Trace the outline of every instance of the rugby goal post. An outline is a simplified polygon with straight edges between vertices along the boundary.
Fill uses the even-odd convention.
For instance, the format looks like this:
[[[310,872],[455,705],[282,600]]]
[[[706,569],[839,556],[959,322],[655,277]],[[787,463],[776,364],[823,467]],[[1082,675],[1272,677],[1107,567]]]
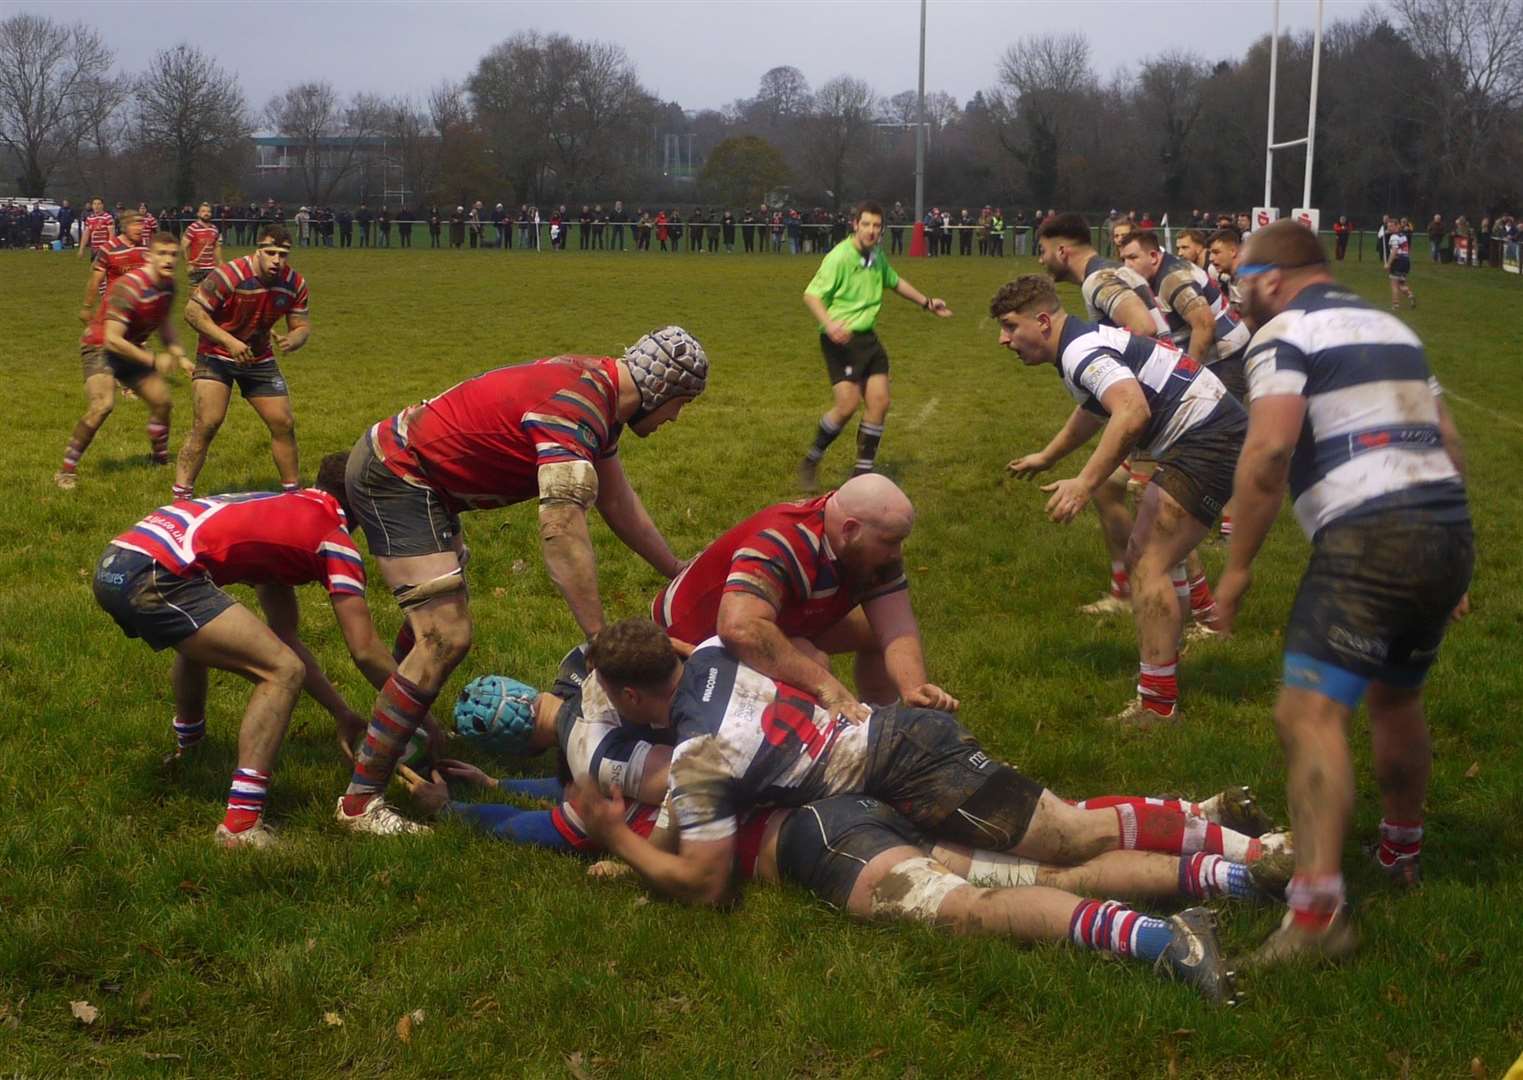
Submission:
[[[1317,232],[1320,222],[1319,211],[1311,207],[1311,190],[1314,162],[1315,135],[1324,9],[1324,0],[1317,0],[1306,136],[1300,138],[1275,142],[1278,46],[1280,23],[1280,1],[1272,0],[1273,26],[1271,39],[1265,173],[1263,206],[1254,208],[1251,228],[1258,229],[1278,218],[1278,212],[1272,205],[1272,182],[1275,151],[1304,145],[1306,149],[1303,185],[1302,207],[1292,210],[1292,217]]]

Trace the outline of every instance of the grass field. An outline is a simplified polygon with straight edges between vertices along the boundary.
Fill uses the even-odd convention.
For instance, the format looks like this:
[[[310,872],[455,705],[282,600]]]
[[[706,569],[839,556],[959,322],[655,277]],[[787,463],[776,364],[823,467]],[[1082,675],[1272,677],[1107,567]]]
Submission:
[[[85,267],[70,256],[2,253],[10,506],[0,530],[0,701],[0,1076],[598,1076],[1497,1077],[1523,1048],[1523,761],[1522,496],[1515,478],[1523,436],[1523,282],[1509,275],[1418,265],[1413,281],[1422,306],[1411,314],[1467,439],[1480,552],[1472,618],[1452,634],[1429,685],[1436,753],[1422,891],[1389,895],[1350,845],[1346,859],[1366,947],[1348,967],[1246,979],[1247,1004],[1220,1012],[1142,969],[1071,950],[853,924],[796,890],[753,888],[735,913],[695,912],[648,900],[635,884],[588,882],[578,860],[504,846],[446,821],[432,836],[383,841],[345,836],[329,818],[346,778],[326,712],[303,699],[275,774],[270,815],[288,843],[268,854],[214,849],[245,685],[214,675],[207,747],[173,776],[158,765],[170,742],[169,658],[123,637],[91,600],[88,573],[108,539],[168,498],[170,473],[147,466],[141,405],[123,401],[83,462],[77,492],[59,493],[49,480],[82,403],[75,318]],[[1065,530],[1046,521],[1036,489],[1003,480],[1005,462],[1042,444],[1070,407],[1056,377],[998,349],[985,304],[1000,280],[1035,263],[954,258],[907,265],[907,276],[957,311],[945,322],[891,299],[879,328],[893,358],[896,400],[880,460],[920,510],[907,558],[934,679],[962,697],[964,721],[993,749],[1063,794],[1209,792],[1247,782],[1283,817],[1282,761],[1271,723],[1282,624],[1308,547],[1286,514],[1267,545],[1236,641],[1197,646],[1182,665],[1187,722],[1175,731],[1121,736],[1102,722],[1132,695],[1136,651],[1128,622],[1091,623],[1074,612],[1104,585],[1105,557],[1092,515]],[[799,298],[813,259],[402,251],[297,251],[313,292],[313,342],[287,362],[307,478],[322,453],[349,446],[365,425],[483,368],[562,351],[614,351],[652,327],[680,321],[702,339],[714,364],[709,394],[654,439],[624,441],[632,480],[679,553],[690,553],[756,507],[792,496],[792,470],[828,394],[813,333]],[[537,558],[533,512],[523,507],[468,517],[477,644],[441,700],[474,675],[500,671],[543,683],[577,631]],[[236,400],[198,486],[203,493],[275,486],[263,425]],[[613,616],[644,612],[659,579],[595,525],[605,605]],[[305,634],[352,705],[367,711],[373,694],[348,660],[320,590],[303,589]],[[1224,939],[1234,952],[1255,944],[1277,922],[1277,911],[1223,907]],[[1353,738],[1361,768],[1356,841],[1372,835],[1378,817],[1362,723]],[[1339,270],[1353,287],[1383,303],[1385,280],[1371,264]],[[498,773],[551,771],[549,762],[479,762]],[[178,383],[174,448],[189,422],[189,389]],[[382,588],[371,599],[384,634],[398,621]],[[825,475],[843,476],[852,451],[838,444]],[[89,1026],[71,1016],[71,1000],[100,1009]],[[405,1040],[398,1019],[423,1011]]]

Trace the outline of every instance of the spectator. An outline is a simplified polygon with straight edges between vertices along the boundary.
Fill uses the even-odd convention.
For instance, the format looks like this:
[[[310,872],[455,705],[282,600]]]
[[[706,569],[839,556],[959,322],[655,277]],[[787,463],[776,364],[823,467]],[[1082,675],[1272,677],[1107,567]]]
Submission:
[[[478,200],[473,203],[467,215],[468,237],[468,244],[470,249],[475,250],[480,247],[482,229],[481,210],[482,203]]]
[[[800,254],[802,224],[799,212],[795,207],[788,211],[786,226],[786,232],[790,247],[791,254],[796,255]]]
[[[609,217],[612,227],[612,241],[609,248],[621,251],[625,251],[625,226],[629,219],[628,213],[624,208],[622,201],[616,200]]]
[[[411,208],[404,206],[397,211],[397,218],[400,243],[400,247],[409,248],[413,245],[411,244],[414,214]]]
[[[903,235],[907,218],[907,213],[901,201],[896,201],[889,213],[889,222],[891,245],[891,254],[900,254],[903,250]]]
[[[59,238],[64,249],[72,246],[72,238],[71,231],[75,216],[75,211],[71,206],[69,200],[65,199],[61,202],[57,216],[59,227]]]
[[[1335,235],[1335,254],[1338,261],[1344,260],[1348,243],[1351,227],[1346,216],[1341,214],[1333,226],[1333,231]]]
[[[591,230],[593,219],[592,213],[587,204],[583,204],[578,218],[579,228],[579,249],[584,251],[589,250],[591,238]]]
[[[703,249],[704,239],[703,213],[701,208],[694,208],[690,218],[689,233],[689,251],[701,253]]]
[[[608,220],[608,216],[601,204],[596,204],[593,213],[592,238],[592,247],[597,250],[603,250],[605,246],[605,238],[604,233]]]
[[[747,254],[754,251],[754,214],[748,207],[744,212],[740,226],[741,230],[743,249]]]
[[[449,240],[450,246],[456,249],[462,249],[465,241],[465,208],[461,205],[457,205],[456,209],[449,218]]]
[[[392,219],[390,212],[383,205],[376,214],[376,219],[379,235],[379,246],[389,248]]]
[[[432,206],[429,212],[428,225],[431,243],[431,248],[437,248],[441,246],[440,242],[442,225],[440,212],[437,206]]]
[[[339,244],[341,248],[349,248],[353,247],[354,231],[354,214],[347,207],[339,210],[337,216],[337,221],[339,233]]]
[[[933,206],[926,214],[924,221],[924,227],[926,243],[926,252],[928,256],[933,257],[939,253],[939,241],[941,217],[939,208]]]
[[[358,233],[359,247],[363,248],[371,246],[371,232],[374,215],[364,200],[354,214],[354,218]]]
[[[301,206],[294,219],[297,226],[299,246],[310,246],[310,226],[311,216],[306,206]]]
[[[964,208],[959,212],[958,227],[958,247],[960,255],[971,255],[972,249],[974,226],[974,220],[968,208]]]
[[[726,209],[722,216],[722,233],[724,248],[727,253],[733,253],[735,244],[736,228],[732,210]]]
[[[684,229],[682,224],[683,219],[678,209],[674,208],[669,211],[668,217],[670,224],[671,251],[675,253],[680,252]]]
[[[990,255],[996,257],[1002,257],[1004,252],[1004,237],[1006,225],[1001,208],[995,208],[992,213],[991,222],[991,246]]]
[[[655,220],[656,233],[660,251],[667,252],[669,236],[668,221],[665,210],[658,210]]]

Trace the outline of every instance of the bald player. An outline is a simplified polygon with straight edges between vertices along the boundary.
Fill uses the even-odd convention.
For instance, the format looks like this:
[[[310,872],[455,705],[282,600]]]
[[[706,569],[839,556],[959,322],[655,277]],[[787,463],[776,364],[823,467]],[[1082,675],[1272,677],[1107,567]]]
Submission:
[[[914,525],[914,506],[897,485],[882,475],[866,473],[815,499],[772,505],[740,523],[710,544],[653,601],[652,616],[671,636],[694,645],[716,635],[738,659],[766,675],[817,696],[824,708],[859,722],[869,716],[868,704],[881,705],[900,700],[909,705],[955,711],[958,700],[928,680],[922,646],[903,571],[902,548]],[[847,689],[829,670],[830,654],[854,654],[856,691]]]

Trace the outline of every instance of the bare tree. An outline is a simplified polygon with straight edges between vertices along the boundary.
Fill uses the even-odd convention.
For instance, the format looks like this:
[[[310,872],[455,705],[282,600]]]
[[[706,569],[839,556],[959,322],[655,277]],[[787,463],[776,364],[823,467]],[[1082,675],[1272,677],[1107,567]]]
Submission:
[[[839,76],[822,85],[815,96],[814,110],[804,123],[801,147],[805,161],[833,204],[838,207],[852,196],[854,183],[864,170],[874,143],[874,120],[879,111],[877,97],[867,82],[848,76]]]
[[[1208,73],[1204,63],[1192,55],[1171,51],[1144,63],[1136,87],[1139,108],[1136,114],[1139,127],[1152,136],[1154,158],[1159,168],[1158,185],[1168,207],[1180,208],[1189,173],[1197,164],[1194,137],[1204,104],[1204,90]]]
[[[272,99],[266,108],[267,121],[279,133],[294,140],[299,150],[299,166],[307,199],[318,206],[330,203],[341,184],[356,173],[370,149],[368,145],[376,136],[386,115],[385,103],[371,95],[357,95],[347,104],[342,103],[332,85],[324,81],[297,84]]]
[[[134,101],[140,143],[150,149],[159,151],[172,167],[175,202],[188,205],[197,198],[198,188],[214,172],[230,174],[246,153],[252,125],[244,97],[236,77],[220,67],[212,57],[189,45],[183,44],[156,54],[137,83]]]
[[[416,205],[433,193],[439,176],[440,158],[440,136],[425,107],[410,97],[400,96],[386,101],[379,132],[386,143],[389,164],[393,162],[400,170],[404,201],[410,205]]]
[[[43,195],[61,162],[68,157],[86,121],[91,98],[85,90],[112,65],[113,55],[98,33],[81,22],[67,27],[42,16],[19,14],[0,21],[0,142],[16,157],[20,170],[19,181],[25,194]]]
[[[133,84],[130,78],[97,74],[84,81],[80,89],[80,125],[70,148],[73,156],[72,180],[81,186],[97,191],[105,189],[117,155],[129,144],[131,121],[124,107]]]
[[[438,165],[435,186],[449,200],[462,204],[491,188],[494,180],[489,162],[489,147],[471,109],[465,89],[461,84],[445,81],[431,91],[429,101],[430,116],[438,138]]]
[[[1060,187],[1059,151],[1066,125],[1082,112],[1085,96],[1092,92],[1096,80],[1090,66],[1090,45],[1082,33],[1046,34],[1026,38],[1009,47],[999,63],[1000,88],[990,93],[991,110],[1002,122],[997,127],[1007,148],[1024,165],[1031,194],[1040,202],[1050,205],[1056,201]]]

